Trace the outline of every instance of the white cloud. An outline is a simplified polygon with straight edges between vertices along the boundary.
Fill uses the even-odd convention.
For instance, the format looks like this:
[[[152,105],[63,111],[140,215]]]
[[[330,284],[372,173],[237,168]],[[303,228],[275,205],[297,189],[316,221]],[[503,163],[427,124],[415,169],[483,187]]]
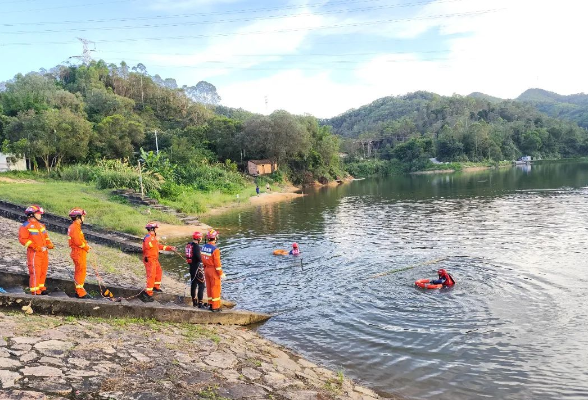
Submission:
[[[351,79],[343,82],[326,63],[323,70],[317,73],[295,69],[274,73],[262,78],[224,85],[221,78],[215,82],[225,105],[244,108],[256,112],[269,113],[276,109],[285,109],[294,113],[310,113],[319,117],[330,117],[388,95],[399,95],[418,90],[426,90],[445,95],[456,93],[464,95],[477,91],[505,98],[514,98],[528,88],[538,87],[564,94],[588,92],[588,81],[584,78],[588,55],[583,49],[583,20],[588,10],[588,2],[577,2],[573,0],[560,0],[556,3],[527,0],[496,0],[492,3],[482,0],[436,1],[418,11],[414,20],[393,27],[394,36],[408,38],[416,43],[419,36],[431,31],[438,32],[437,38],[430,45],[440,45],[441,53],[381,54],[357,66]],[[267,61],[261,54],[300,54],[310,33],[304,30],[285,34],[247,35],[214,39],[203,52],[186,57],[159,59],[169,65],[189,65],[202,66],[205,60],[215,59],[245,68]],[[333,23],[333,17],[312,15],[304,17],[261,22],[242,28],[242,32],[257,30],[268,31],[300,26],[302,20],[309,28]],[[422,15],[463,14],[490,8],[504,10],[472,16],[452,17],[433,20],[415,19]],[[208,71],[207,75],[238,72],[232,69]],[[260,57],[238,58],[233,54],[258,54]],[[201,72],[196,69],[193,74],[202,79]],[[279,64],[283,69],[288,64]]]
[[[375,99],[374,95],[385,95],[382,91],[374,92],[374,88],[358,84],[352,85],[336,83],[331,78],[329,72],[309,74],[299,70],[291,70],[278,73],[270,77],[223,86],[219,86],[218,90],[223,99],[222,104],[234,107],[241,107],[251,111],[268,114],[278,109],[284,109],[292,113],[301,114],[309,113],[319,117],[329,117],[340,113],[350,108],[362,105]],[[267,108],[265,103],[267,97]]]
[[[245,69],[265,62],[278,61],[280,57],[271,54],[291,54],[300,49],[309,33],[305,28],[311,28],[321,25],[322,18],[306,11],[301,11],[300,14],[285,18],[257,21],[235,31],[229,36],[218,36],[210,38],[206,48],[189,55],[166,55],[154,54],[147,56],[149,60],[168,67],[187,66],[193,66],[201,79],[227,74],[239,69]],[[276,34],[270,33],[279,30],[293,30],[288,32]],[[259,34],[255,32],[269,32],[264,34]],[[215,32],[222,35],[224,32]]]

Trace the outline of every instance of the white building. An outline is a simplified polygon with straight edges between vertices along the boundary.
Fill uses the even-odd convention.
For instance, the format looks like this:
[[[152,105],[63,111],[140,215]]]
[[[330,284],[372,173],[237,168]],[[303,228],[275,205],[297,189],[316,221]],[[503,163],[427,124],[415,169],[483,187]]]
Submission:
[[[21,171],[27,169],[26,165],[26,161],[24,157],[16,160],[15,163],[9,161],[14,158],[10,154],[6,154],[0,153],[0,172],[14,171],[17,170]]]

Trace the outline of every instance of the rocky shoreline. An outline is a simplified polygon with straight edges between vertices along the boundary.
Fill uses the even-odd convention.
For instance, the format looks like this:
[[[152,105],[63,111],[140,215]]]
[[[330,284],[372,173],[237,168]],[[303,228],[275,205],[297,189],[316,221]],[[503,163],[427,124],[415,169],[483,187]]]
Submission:
[[[382,398],[375,392],[354,383],[340,372],[336,373],[310,362],[290,351],[261,337],[250,329],[232,326],[208,326],[157,322],[149,320],[61,317],[0,311],[0,399],[110,399],[114,400],[139,399],[211,399],[222,400],[231,399],[318,400],[337,399],[348,400],[369,400]],[[143,283],[142,268],[139,258],[96,244],[93,248],[100,256],[100,275],[106,283],[141,287]],[[0,271],[25,272],[24,252],[16,238],[19,223],[0,217]],[[51,259],[49,275],[67,280],[72,269],[65,237],[51,233],[57,249],[50,254]],[[163,286],[170,291],[182,292],[185,286],[169,277],[164,277]],[[92,279],[89,266],[88,280]]]

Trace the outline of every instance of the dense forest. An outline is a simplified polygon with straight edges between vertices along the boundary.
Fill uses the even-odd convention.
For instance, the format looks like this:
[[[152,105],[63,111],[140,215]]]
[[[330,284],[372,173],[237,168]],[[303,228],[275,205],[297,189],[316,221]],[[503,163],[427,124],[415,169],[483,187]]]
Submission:
[[[343,173],[339,160],[339,139],[313,117],[293,115],[285,111],[277,111],[268,116],[256,115],[243,110],[219,106],[220,97],[213,84],[203,81],[192,87],[178,87],[175,80],[148,75],[145,65],[129,66],[123,62],[118,66],[100,61],[80,66],[65,65],[24,75],[20,74],[0,85],[0,140],[3,152],[27,157],[33,169],[43,170],[57,178],[97,181],[100,187],[132,187],[138,160],[146,176],[147,187],[153,195],[171,198],[187,190],[220,190],[227,193],[238,193],[248,183],[241,172],[249,159],[271,159],[278,163],[279,171],[271,178],[280,180],[286,176],[295,183],[332,180]]]
[[[386,97],[328,120],[319,121],[311,116],[297,116],[284,111],[276,111],[266,116],[220,105],[221,98],[213,84],[203,81],[193,86],[179,87],[175,80],[149,75],[143,63],[132,67],[123,62],[118,65],[95,61],[87,65],[60,65],[54,68],[17,76],[0,84],[0,141],[3,153],[26,156],[32,168],[45,171],[57,179],[92,181],[102,188],[137,187],[137,164],[141,168],[148,191],[155,197],[175,200],[192,191],[239,193],[248,183],[243,173],[248,159],[270,159],[278,163],[280,170],[269,178],[280,181],[286,178],[295,183],[325,182],[345,175],[345,169],[355,174],[366,174],[357,168],[357,163],[393,163],[395,170],[407,172],[430,167],[429,157],[446,162],[493,162],[516,159],[523,155],[544,158],[578,157],[588,154],[588,108],[588,95],[563,96],[537,89],[528,90],[516,100],[503,100],[480,93],[449,97],[427,92],[417,92],[395,97]],[[345,163],[341,162],[340,152],[346,153]]]
[[[535,158],[554,158],[583,156],[588,154],[588,132],[580,127],[576,123],[550,117],[540,111],[532,104],[520,101],[505,101],[480,94],[464,97],[455,95],[450,97],[442,96],[427,92],[416,92],[402,96],[381,98],[367,105],[322,122],[332,126],[334,133],[346,138],[344,146],[351,159],[376,158],[386,160],[400,160],[410,170],[422,168],[428,158],[435,157],[441,161],[496,161],[516,159],[523,155],[529,155]]]
[[[559,118],[575,122],[582,128],[588,129],[588,95],[582,93],[565,96],[540,89],[529,89],[519,96],[516,100],[530,104],[538,110],[552,117]]]

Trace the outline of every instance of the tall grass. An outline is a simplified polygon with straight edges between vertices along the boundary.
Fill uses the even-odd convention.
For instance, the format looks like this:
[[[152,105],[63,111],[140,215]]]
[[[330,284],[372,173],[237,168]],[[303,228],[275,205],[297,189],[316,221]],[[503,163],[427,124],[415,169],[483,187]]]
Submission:
[[[116,160],[102,160],[95,165],[87,164],[77,164],[64,167],[50,174],[51,178],[68,181],[77,181],[86,183],[95,182],[97,188],[102,189],[117,189],[128,188],[140,191],[140,180],[138,168],[130,166],[127,162]],[[146,192],[152,191],[160,189],[163,182],[162,178],[156,174],[149,172],[144,172],[142,175],[143,185]]]
[[[178,219],[170,215],[154,210],[149,210],[145,207],[131,206],[121,201],[107,191],[97,189],[91,185],[74,182],[40,181],[36,183],[8,183],[0,182],[0,198],[9,201],[24,205],[31,204],[38,204],[42,206],[49,212],[65,216],[72,207],[83,207],[88,213],[86,222],[110,229],[135,234],[143,234],[145,222],[152,220],[175,224],[181,223]]]

